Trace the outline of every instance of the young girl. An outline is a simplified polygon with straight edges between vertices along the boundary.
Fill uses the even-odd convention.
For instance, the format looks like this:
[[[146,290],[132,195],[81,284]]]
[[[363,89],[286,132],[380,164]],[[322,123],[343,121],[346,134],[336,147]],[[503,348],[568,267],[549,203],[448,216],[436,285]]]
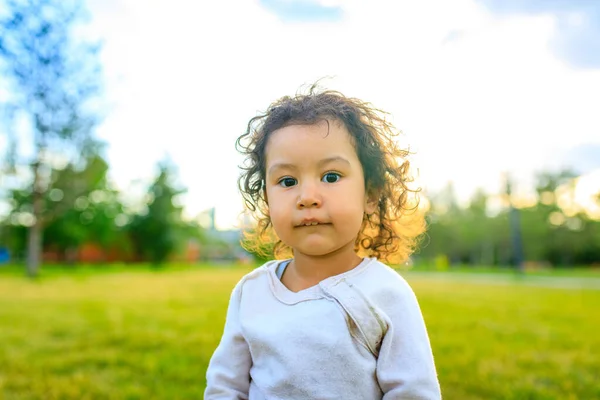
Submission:
[[[426,328],[414,293],[403,278],[379,260],[406,260],[424,228],[423,218],[410,198],[407,153],[399,148],[394,140],[397,133],[381,112],[368,104],[332,91],[319,92],[314,85],[307,94],[280,98],[264,114],[250,120],[247,131],[237,140],[237,146],[248,158],[239,182],[247,208],[257,216],[259,223],[249,243],[254,250],[270,246],[277,260],[271,261],[242,278],[231,295],[223,336],[208,366],[205,399],[440,399],[441,394]]]

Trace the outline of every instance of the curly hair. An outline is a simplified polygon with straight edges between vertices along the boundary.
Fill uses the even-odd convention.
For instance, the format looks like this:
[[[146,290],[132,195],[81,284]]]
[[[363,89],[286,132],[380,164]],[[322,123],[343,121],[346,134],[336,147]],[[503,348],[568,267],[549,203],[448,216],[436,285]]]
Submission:
[[[405,262],[414,250],[421,235],[425,230],[425,218],[418,208],[420,188],[412,189],[406,184],[413,181],[409,171],[408,150],[399,147],[394,139],[400,134],[386,118],[388,114],[359,99],[346,97],[339,92],[330,90],[320,91],[317,84],[312,84],[306,94],[297,93],[294,97],[285,96],[271,104],[266,112],[253,117],[248,123],[246,131],[236,140],[236,149],[246,156],[238,183],[246,207],[256,220],[257,225],[245,230],[242,244],[244,248],[262,257],[288,257],[291,249],[279,239],[273,229],[265,196],[266,157],[265,150],[271,134],[284,126],[303,124],[310,125],[325,120],[336,120],[342,122],[349,133],[364,173],[365,192],[379,200],[375,213],[364,215],[362,225],[355,242],[355,251],[364,256],[372,256],[391,263]]]

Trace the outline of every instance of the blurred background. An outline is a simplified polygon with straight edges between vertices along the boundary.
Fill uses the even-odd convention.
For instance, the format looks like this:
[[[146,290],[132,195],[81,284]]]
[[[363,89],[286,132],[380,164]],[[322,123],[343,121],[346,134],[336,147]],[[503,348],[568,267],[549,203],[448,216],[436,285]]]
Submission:
[[[291,95],[321,78],[320,85],[368,101],[384,111],[403,133],[398,142],[412,151],[411,160],[429,227],[420,247],[406,266],[397,266],[413,285],[433,326],[432,344],[441,358],[440,379],[451,398],[600,398],[600,363],[590,348],[598,343],[587,334],[596,330],[600,283],[600,2],[585,0],[426,0],[422,1],[294,0],[234,0],[225,2],[104,0],[0,0],[0,340],[0,397],[17,398],[97,398],[177,397],[185,387],[199,396],[204,383],[189,384],[192,375],[201,380],[206,363],[219,338],[228,294],[237,278],[262,261],[240,248],[241,227],[249,222],[236,186],[242,159],[235,151],[234,140],[245,131],[247,122],[280,96]],[[62,355],[89,340],[95,323],[114,334],[97,339],[113,353],[87,354],[72,365]],[[188,346],[148,360],[145,349],[173,345],[173,337],[186,338],[202,351],[190,354]],[[465,383],[455,369],[457,352],[474,381],[499,377],[497,387]],[[468,355],[463,334],[450,337],[443,333],[464,328],[464,335],[480,333],[481,353]],[[446,315],[463,315],[497,289],[499,293],[463,323],[446,320]],[[506,348],[485,347],[491,331],[507,336]],[[194,326],[181,327],[170,318],[187,307]],[[137,380],[143,375],[169,376],[171,386]],[[147,370],[122,372],[123,359],[134,359]],[[120,365],[121,375],[98,375],[98,366]],[[491,318],[503,310],[512,310],[503,323]],[[451,307],[457,292],[474,294]],[[68,308],[76,320],[57,320]],[[44,318],[36,340],[30,331]],[[491,360],[507,363],[514,366],[503,370]],[[32,359],[42,366],[39,371],[29,370]],[[130,303],[143,304],[126,316]],[[163,337],[161,318],[172,336]],[[540,349],[518,347],[536,341]],[[106,303],[113,294],[124,302]],[[47,308],[35,317],[31,309]],[[468,290],[456,282],[472,282]],[[155,313],[142,312],[149,303]],[[523,358],[510,356],[518,348]]]
[[[597,115],[600,104],[600,10],[593,1],[372,1],[243,1],[206,5],[190,2],[86,1],[56,2],[3,1],[0,87],[2,176],[0,182],[1,245],[4,260],[24,261],[31,245],[49,261],[141,260],[159,256],[144,253],[160,231],[167,247],[191,262],[205,254],[198,248],[211,239],[232,243],[229,256],[244,257],[235,247],[244,209],[236,187],[241,158],[234,149],[234,141],[245,129],[247,121],[274,101],[322,78],[321,85],[365,100],[390,113],[394,123],[405,133],[398,141],[413,152],[412,163],[430,220],[429,237],[417,258],[447,257],[449,263],[504,265],[521,261],[566,266],[600,263],[600,120]],[[511,204],[522,214],[512,232],[519,235],[522,249],[516,248],[509,228]]]

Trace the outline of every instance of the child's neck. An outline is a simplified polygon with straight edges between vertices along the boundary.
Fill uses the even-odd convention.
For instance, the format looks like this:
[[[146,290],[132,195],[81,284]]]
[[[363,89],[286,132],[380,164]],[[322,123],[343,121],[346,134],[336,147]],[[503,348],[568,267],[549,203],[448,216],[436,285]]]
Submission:
[[[321,256],[312,256],[304,254],[298,252],[294,252],[294,259],[290,266],[292,271],[287,271],[288,275],[288,281],[295,289],[300,290],[313,286],[325,279],[348,271],[359,265],[362,260],[355,252],[353,248],[349,249],[341,249],[335,252]]]

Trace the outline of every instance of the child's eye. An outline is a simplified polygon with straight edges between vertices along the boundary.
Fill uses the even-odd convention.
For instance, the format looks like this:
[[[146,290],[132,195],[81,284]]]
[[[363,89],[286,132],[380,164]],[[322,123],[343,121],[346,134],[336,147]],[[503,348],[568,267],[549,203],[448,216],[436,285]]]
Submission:
[[[322,181],[328,183],[334,183],[340,180],[341,179],[341,175],[337,173],[332,172],[328,172],[330,173],[327,173],[323,176]]]
[[[297,182],[295,178],[287,177],[283,178],[277,183],[280,185],[284,187],[290,187],[296,185]]]

